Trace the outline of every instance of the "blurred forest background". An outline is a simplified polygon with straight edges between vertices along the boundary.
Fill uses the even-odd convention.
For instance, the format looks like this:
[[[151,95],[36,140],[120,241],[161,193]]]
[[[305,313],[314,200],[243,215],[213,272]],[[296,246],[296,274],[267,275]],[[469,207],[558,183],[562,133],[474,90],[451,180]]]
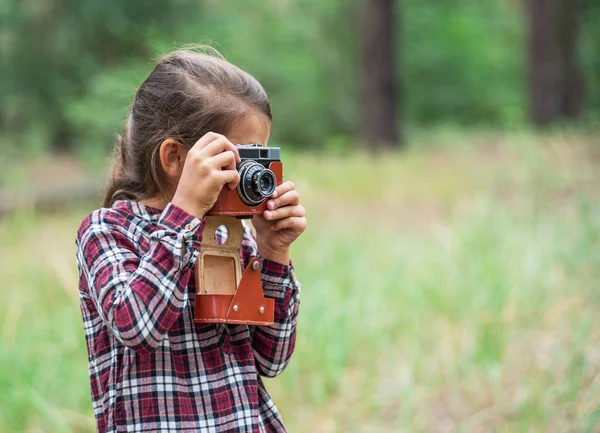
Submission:
[[[155,56],[186,43],[211,43],[234,63],[250,71],[262,81],[272,99],[276,117],[276,140],[301,149],[351,148],[362,130],[365,142],[376,142],[393,121],[405,131],[442,125],[504,129],[523,128],[531,123],[546,124],[576,118],[581,125],[600,118],[600,2],[595,0],[557,1],[529,0],[460,1],[372,0],[364,8],[360,0],[248,1],[148,0],[117,1],[77,0],[33,1],[2,0],[0,7],[0,126],[3,148],[31,152],[68,150],[86,155],[109,153],[136,87],[150,71]]]
[[[283,376],[266,382],[291,432],[431,432],[600,431],[600,241],[600,0],[128,0],[0,0],[0,375],[0,432],[94,432],[86,353],[79,307],[73,239],[81,218],[98,207],[116,135],[121,130],[136,89],[153,67],[152,58],[185,44],[208,43],[260,80],[272,99],[274,122],[272,144],[282,145],[287,177],[295,181],[309,214],[309,229],[293,248],[294,263],[304,288],[296,354]]]

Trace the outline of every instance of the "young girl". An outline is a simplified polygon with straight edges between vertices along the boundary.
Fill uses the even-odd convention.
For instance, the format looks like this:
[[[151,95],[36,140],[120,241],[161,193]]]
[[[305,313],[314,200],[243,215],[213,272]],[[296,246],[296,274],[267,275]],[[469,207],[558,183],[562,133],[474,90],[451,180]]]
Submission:
[[[258,256],[262,263],[261,274],[265,295],[275,300],[275,326],[267,327],[197,324],[193,321],[195,284],[194,267],[201,247],[205,214],[214,204],[222,188],[235,188],[239,180],[235,166],[239,159],[235,144],[253,143],[268,144],[272,118],[267,95],[256,79],[222,59],[214,56],[179,50],[163,57],[137,91],[120,147],[117,164],[103,207],[84,219],[77,235],[80,298],[87,345],[93,407],[99,432],[285,432],[280,416],[260,377],[275,377],[287,366],[294,348],[300,287],[290,262],[289,246],[306,228],[305,211],[291,182],[282,183],[268,201],[268,210],[253,219],[257,239],[246,227],[241,254],[244,268],[252,256]]]

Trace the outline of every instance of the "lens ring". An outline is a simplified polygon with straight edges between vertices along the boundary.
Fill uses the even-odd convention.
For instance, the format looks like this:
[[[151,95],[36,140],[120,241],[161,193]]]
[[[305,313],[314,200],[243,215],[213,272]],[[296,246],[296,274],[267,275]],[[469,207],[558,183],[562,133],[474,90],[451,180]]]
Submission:
[[[240,181],[237,187],[238,194],[243,203],[249,206],[256,206],[260,204],[264,201],[264,197],[256,192],[253,187],[253,181],[259,173],[265,169],[262,165],[254,161],[245,161],[237,168],[240,175]]]
[[[256,185],[253,185],[254,190],[265,198],[270,196],[274,193],[276,186],[276,179],[274,173],[268,169],[264,169],[263,171],[259,172],[255,175],[256,181]]]

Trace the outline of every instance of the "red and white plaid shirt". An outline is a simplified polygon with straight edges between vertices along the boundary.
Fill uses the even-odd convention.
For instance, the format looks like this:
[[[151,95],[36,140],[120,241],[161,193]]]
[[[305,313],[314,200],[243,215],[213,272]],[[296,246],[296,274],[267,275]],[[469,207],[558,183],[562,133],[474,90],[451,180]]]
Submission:
[[[196,324],[193,320],[195,282],[193,267],[198,258],[204,222],[170,203],[163,211],[130,201],[117,201],[111,209],[99,209],[83,220],[77,236],[77,254],[79,269],[79,290],[88,354],[92,401],[99,432],[285,432],[281,418],[260,377],[273,377],[281,373],[288,363],[294,349],[300,287],[292,268],[262,258],[261,273],[265,295],[275,299],[275,325],[271,327],[255,327],[242,325]],[[241,251],[244,268],[251,256],[257,256],[256,242],[246,226]]]

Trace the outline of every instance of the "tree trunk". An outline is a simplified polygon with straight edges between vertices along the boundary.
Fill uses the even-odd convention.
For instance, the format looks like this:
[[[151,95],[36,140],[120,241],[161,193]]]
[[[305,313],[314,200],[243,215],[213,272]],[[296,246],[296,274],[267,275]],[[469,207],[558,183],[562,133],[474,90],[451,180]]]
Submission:
[[[363,12],[362,33],[362,107],[362,122],[361,129],[362,141],[365,146],[376,149],[391,148],[399,145],[398,122],[397,107],[398,109],[396,78],[396,58],[395,43],[396,33],[395,4],[394,0],[365,0]]]
[[[529,91],[530,99],[529,114],[531,122],[537,126],[543,126],[568,117],[575,117],[580,113],[583,103],[583,84],[582,77],[577,60],[577,47],[579,0],[528,0],[529,40],[528,50],[529,74]]]

